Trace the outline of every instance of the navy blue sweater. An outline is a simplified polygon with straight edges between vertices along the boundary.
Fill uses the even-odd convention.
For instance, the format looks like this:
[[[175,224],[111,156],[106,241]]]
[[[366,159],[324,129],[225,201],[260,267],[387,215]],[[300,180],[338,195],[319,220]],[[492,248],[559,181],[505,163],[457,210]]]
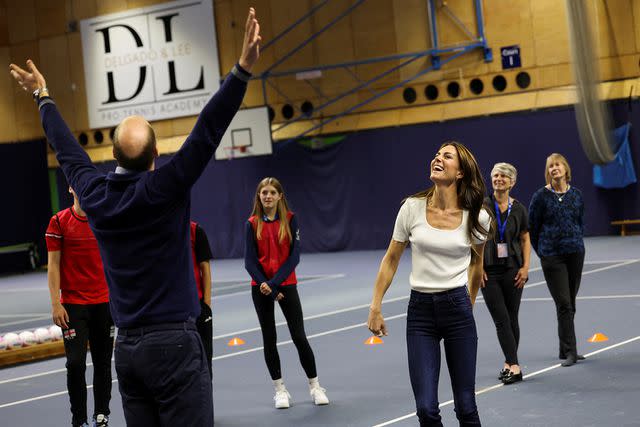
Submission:
[[[40,114],[47,139],[54,149],[59,163],[68,181],[78,196],[98,243],[110,292],[110,306],[114,322],[120,329],[155,324],[188,321],[197,317],[200,312],[193,272],[190,244],[190,191],[214,153],[223,135],[242,102],[249,74],[236,67],[235,71],[242,79],[231,73],[203,109],[194,128],[183,145],[167,164],[153,171],[121,174],[99,172],[77,142],[60,115],[54,103],[48,98],[40,100]]]
[[[529,210],[529,226],[531,243],[539,257],[562,255],[572,253],[585,252],[583,239],[584,231],[584,204],[581,191],[572,186],[562,197],[562,201],[558,200],[560,196],[545,187],[534,192],[531,200]]]

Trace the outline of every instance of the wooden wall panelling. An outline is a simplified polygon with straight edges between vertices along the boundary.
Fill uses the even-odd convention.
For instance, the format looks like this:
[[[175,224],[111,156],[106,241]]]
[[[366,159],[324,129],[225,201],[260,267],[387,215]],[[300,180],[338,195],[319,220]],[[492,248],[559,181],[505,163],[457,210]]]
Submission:
[[[444,107],[444,103],[429,105],[412,107],[400,110],[400,114],[398,120],[400,125],[428,122],[443,121]]]
[[[398,53],[409,53],[423,51],[430,49],[432,45],[427,9],[427,2],[423,0],[392,0],[393,7],[394,29],[396,37],[396,49]],[[400,69],[399,75],[402,81],[413,76],[430,65],[429,57],[425,57],[419,59],[408,65]]]
[[[36,25],[34,0],[5,0],[7,11],[8,20],[9,38],[11,44],[16,44],[36,39]]]
[[[35,15],[37,35],[38,39],[66,34],[67,29],[67,23],[70,16],[70,0],[36,0],[35,5]]]
[[[191,131],[195,125],[197,118],[196,116],[188,116],[190,117],[185,117],[174,119],[172,121],[172,126],[173,130],[172,134],[177,136],[180,135],[188,135]]]
[[[632,8],[630,12],[633,17],[633,22],[635,45],[635,52],[640,52],[640,0],[632,0]]]
[[[451,46],[472,41],[465,32],[445,11],[445,7],[436,7],[436,13],[438,29],[439,43],[441,47]],[[455,16],[458,20],[462,22],[468,31],[473,35],[477,34],[476,16],[473,1],[469,0],[464,1],[446,2],[447,7]]]
[[[570,62],[569,37],[566,10],[564,2],[556,0],[531,0],[531,5],[534,43],[535,47],[536,65],[541,66],[545,65],[566,63]]]
[[[640,55],[636,54],[629,55],[604,58],[600,58],[599,65],[602,81],[613,80],[638,76],[640,73],[639,71]]]
[[[127,0],[95,0],[97,17],[98,16],[118,12],[123,11],[128,9],[127,4]]]
[[[394,11],[393,4],[387,0],[370,0],[355,10],[351,15],[355,60],[361,60],[395,54],[398,50],[395,29]],[[390,62],[358,66],[356,71],[360,78],[365,81],[374,77],[382,71],[386,70],[392,66]],[[376,87],[385,86],[399,81],[399,74],[397,70],[380,80]]]
[[[634,37],[632,37],[634,24],[633,20],[631,0],[593,0],[591,10],[594,15],[594,42],[596,46],[596,55],[599,57],[609,57],[634,53],[636,51]]]
[[[352,29],[352,17],[348,15],[316,39],[317,65],[327,65],[355,61],[355,52]],[[358,85],[358,84],[346,69],[335,69],[333,70],[324,70],[321,78],[312,81],[328,98],[332,98]],[[316,12],[314,27],[321,28],[332,20],[342,10],[346,7],[348,3],[342,2],[340,8],[333,6],[324,6]],[[356,73],[356,67],[350,67],[350,71]]]
[[[0,46],[6,46],[10,44],[9,31],[9,23],[8,10],[6,5],[3,0],[0,4]]]
[[[79,32],[71,33],[67,36],[68,50],[69,78],[68,84],[72,92],[73,104],[73,109],[75,113],[75,130],[85,130],[89,128],[88,108],[87,103],[86,83],[83,60],[81,36]]]
[[[220,1],[216,1],[214,5],[214,11],[216,31],[217,48],[221,75],[229,71],[238,59],[240,52],[236,51],[235,37],[239,36],[234,27],[239,25],[236,18],[233,16],[231,0],[224,0]]]
[[[361,130],[388,127],[394,127],[399,125],[400,112],[399,108],[394,110],[382,111],[362,114],[359,120],[357,129]]]
[[[127,9],[134,9],[143,7],[147,6],[151,6],[157,4],[165,2],[165,0],[127,0]]]
[[[555,87],[573,84],[574,80],[571,67],[569,63],[552,65],[538,68],[538,82],[537,87],[542,88],[546,88]]]
[[[97,16],[98,14],[96,3],[96,0],[69,0],[71,1],[69,17],[70,19],[75,20],[79,23],[81,20],[91,18]],[[78,29],[79,32],[79,26]]]
[[[13,87],[17,86],[13,78],[7,71],[0,75],[0,100],[0,142],[15,142],[18,136],[15,113],[15,106],[14,99],[16,95]],[[11,62],[9,47],[2,47],[0,50],[0,60],[3,64],[7,64]],[[17,95],[24,96],[24,93],[18,93]]]
[[[487,0],[484,2],[485,32],[488,43],[492,47],[494,59],[488,66],[488,72],[498,72],[502,70],[500,47],[520,45],[522,66],[526,68],[535,66],[535,48],[530,4],[531,0],[512,0],[507,3],[502,0]]]
[[[74,96],[70,79],[71,71],[68,44],[66,34],[54,37],[39,40],[40,58],[39,68],[47,81],[47,84],[51,91],[51,95],[55,97],[56,103],[60,112],[70,129],[79,129],[76,125],[76,117],[74,105]]]
[[[307,0],[292,2],[285,0],[270,0],[270,21],[263,24],[271,28],[271,36],[274,37],[279,34],[309,11],[311,3]],[[274,60],[280,60],[289,52],[313,34],[315,30],[313,19],[306,19],[281,38],[268,49],[273,49]],[[313,43],[309,43],[275,69],[280,70],[311,66],[315,64],[314,49]]]
[[[26,93],[14,82],[12,85],[14,93],[14,101],[17,131],[19,140],[28,140],[37,138],[43,136],[43,132],[41,126],[38,112],[31,95]],[[46,78],[46,67],[42,67],[39,58],[39,44],[34,40],[10,46],[10,52],[11,62],[25,68],[25,63],[27,59],[32,59],[42,72],[44,72]]]

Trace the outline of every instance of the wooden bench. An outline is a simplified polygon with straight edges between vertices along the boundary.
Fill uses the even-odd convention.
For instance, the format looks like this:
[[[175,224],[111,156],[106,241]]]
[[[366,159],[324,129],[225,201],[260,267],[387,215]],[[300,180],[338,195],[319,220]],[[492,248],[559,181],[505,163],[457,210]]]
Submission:
[[[640,219],[626,219],[624,220],[613,221],[612,220],[611,225],[616,226],[621,226],[621,231],[620,235],[622,236],[626,236],[636,234],[640,234],[640,231],[629,231],[627,230],[627,226],[632,225],[639,225],[640,223]]]

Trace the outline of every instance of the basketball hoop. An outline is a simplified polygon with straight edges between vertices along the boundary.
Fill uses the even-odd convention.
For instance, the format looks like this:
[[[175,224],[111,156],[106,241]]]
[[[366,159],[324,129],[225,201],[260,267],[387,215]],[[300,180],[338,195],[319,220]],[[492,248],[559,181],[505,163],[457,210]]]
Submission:
[[[225,152],[227,160],[233,160],[234,158],[245,157],[244,154],[247,153],[247,146],[224,146],[223,148]]]

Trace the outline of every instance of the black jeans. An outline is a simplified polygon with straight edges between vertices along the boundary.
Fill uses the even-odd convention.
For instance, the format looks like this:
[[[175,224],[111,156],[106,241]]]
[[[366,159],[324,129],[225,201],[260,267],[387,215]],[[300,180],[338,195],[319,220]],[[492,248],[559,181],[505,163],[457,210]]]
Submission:
[[[115,350],[115,362],[125,419],[128,426],[164,426],[208,427],[213,426],[212,388],[203,346],[193,322],[162,324],[130,329],[119,329]]]
[[[558,322],[559,350],[559,358],[565,358],[570,355],[577,356],[577,350],[574,320],[576,309],[576,298],[580,285],[585,252],[574,253],[555,256],[541,257],[541,263],[545,279],[551,295],[555,303]]]
[[[496,327],[498,339],[507,364],[511,365],[518,364],[517,350],[518,348],[520,335],[518,319],[518,315],[523,289],[515,287],[515,277],[518,271],[518,268],[499,267],[488,267],[485,269],[488,279],[485,284],[485,287],[481,289],[482,294]]]
[[[72,416],[72,424],[77,427],[87,421],[87,389],[85,376],[86,366],[87,342],[90,342],[90,349],[93,365],[94,416],[98,414],[110,415],[109,404],[111,397],[112,378],[111,367],[111,358],[113,347],[113,326],[108,303],[86,305],[63,304],[69,316],[68,329],[63,330],[67,375],[67,386],[70,400]]]
[[[286,320],[293,342],[297,349],[301,364],[308,378],[315,378],[317,374],[314,354],[307,339],[304,327],[302,309],[296,285],[280,286],[280,292],[285,296],[279,303]],[[252,286],[252,298],[262,332],[265,360],[272,380],[276,380],[282,377],[280,360],[277,348],[277,335],[274,310],[274,302],[271,295],[266,296],[261,293],[258,286]]]
[[[210,376],[212,380],[212,360],[213,328],[212,311],[211,307],[202,300],[200,300],[201,313],[196,322],[197,331],[202,341],[206,357],[208,361],[208,367]]]
[[[417,414],[421,427],[432,426],[442,427],[438,399],[438,386],[441,362],[440,341],[444,339],[444,348],[453,391],[456,416],[461,426],[481,426],[475,399],[475,383],[477,348],[477,332],[470,299],[465,285],[448,291],[433,293],[423,293],[412,290],[408,307],[406,336],[410,379],[416,402]]]

